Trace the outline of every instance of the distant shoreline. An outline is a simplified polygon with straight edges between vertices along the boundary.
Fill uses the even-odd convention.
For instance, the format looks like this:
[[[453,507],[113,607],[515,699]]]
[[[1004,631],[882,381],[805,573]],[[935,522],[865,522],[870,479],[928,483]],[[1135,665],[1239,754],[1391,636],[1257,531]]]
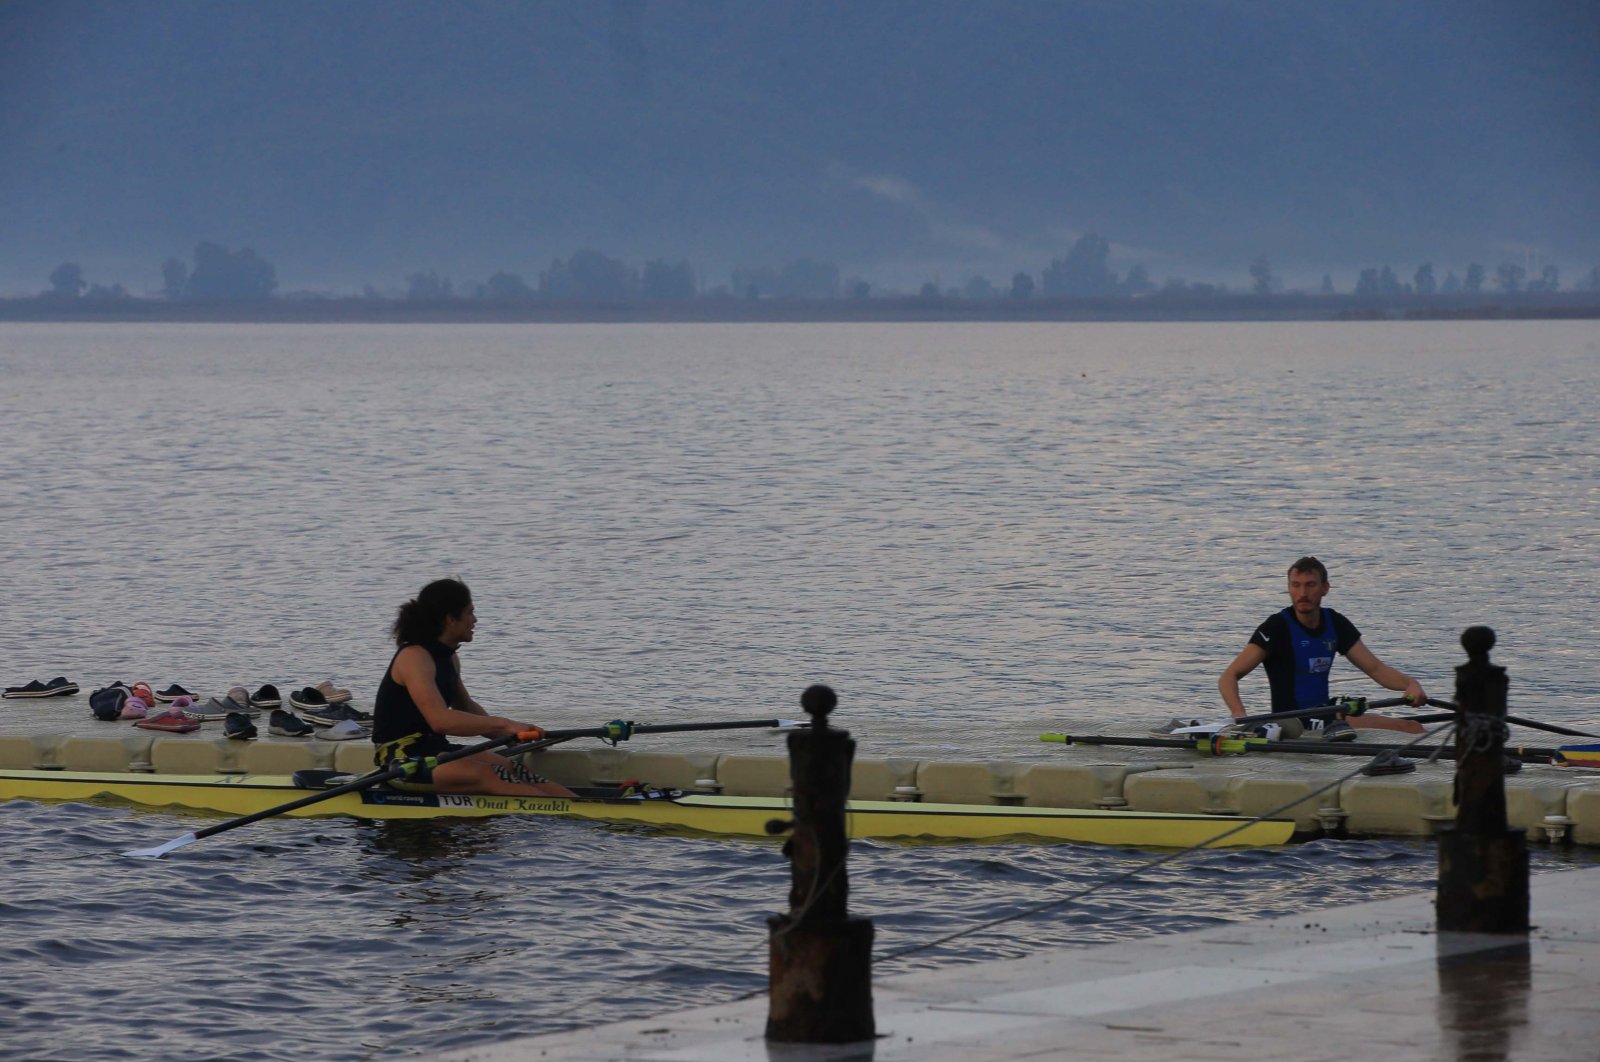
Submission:
[[[1374,297],[1366,296],[1235,295],[1200,299],[1176,297],[971,300],[921,297],[793,300],[720,298],[609,301],[547,300],[499,301],[476,299],[420,300],[351,298],[283,297],[245,301],[170,301],[162,299],[28,298],[0,299],[0,322],[311,323],[465,324],[472,323],[754,323],[1319,321],[1600,319],[1600,292]]]

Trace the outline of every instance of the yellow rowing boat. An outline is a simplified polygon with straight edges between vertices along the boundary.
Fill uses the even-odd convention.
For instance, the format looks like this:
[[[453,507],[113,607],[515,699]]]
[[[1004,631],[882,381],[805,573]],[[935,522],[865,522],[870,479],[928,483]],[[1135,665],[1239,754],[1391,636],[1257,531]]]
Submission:
[[[1212,815],[1109,810],[852,800],[847,807],[848,832],[851,838],[908,839],[975,842],[1014,838],[1147,847],[1258,846],[1284,844],[1292,837],[1293,821],[1275,820],[1252,823]],[[346,815],[372,819],[413,819],[515,815],[566,817],[718,835],[766,836],[768,822],[786,817],[791,807],[781,798],[691,794],[656,797],[527,797],[410,793],[379,786],[337,795],[287,814],[298,816]],[[150,807],[180,807],[237,816],[255,814],[309,794],[289,777],[243,774],[202,776],[23,770],[0,770],[0,800],[82,801],[108,799]]]

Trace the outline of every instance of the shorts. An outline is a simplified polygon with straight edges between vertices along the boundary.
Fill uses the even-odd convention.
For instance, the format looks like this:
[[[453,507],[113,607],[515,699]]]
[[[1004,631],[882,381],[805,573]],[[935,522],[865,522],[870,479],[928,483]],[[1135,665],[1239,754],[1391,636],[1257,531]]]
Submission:
[[[410,760],[409,773],[389,780],[386,784],[393,789],[411,792],[435,792],[432,775],[436,757],[465,748],[446,741],[437,735],[416,733],[374,747],[374,763],[380,770],[389,770]],[[547,780],[526,768],[521,762],[508,760],[495,769],[503,780],[526,784],[538,784]]]
[[[375,746],[374,763],[382,771],[399,766],[406,761],[412,761],[407,774],[391,779],[386,783],[389,787],[404,791],[433,792],[432,773],[435,757],[461,748],[433,734],[413,733],[399,739]]]

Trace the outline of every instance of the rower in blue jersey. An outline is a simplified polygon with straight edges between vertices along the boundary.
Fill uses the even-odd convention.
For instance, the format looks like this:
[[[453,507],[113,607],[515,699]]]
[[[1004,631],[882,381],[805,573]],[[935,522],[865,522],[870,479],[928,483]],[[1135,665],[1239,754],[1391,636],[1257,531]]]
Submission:
[[[1296,561],[1287,572],[1290,606],[1271,616],[1255,630],[1246,646],[1222,673],[1217,683],[1223,700],[1234,718],[1247,716],[1239,691],[1239,681],[1259,665],[1265,664],[1271,693],[1272,712],[1286,712],[1330,703],[1329,674],[1336,655],[1343,655],[1382,687],[1402,693],[1414,706],[1426,703],[1426,694],[1417,680],[1382,662],[1364,643],[1360,632],[1350,620],[1321,602],[1331,588],[1325,565],[1310,555]],[[1349,740],[1356,737],[1351,725],[1411,731],[1415,724],[1363,714],[1345,722],[1331,708],[1322,730],[1328,740]],[[1298,720],[1285,720],[1284,737],[1298,736]]]

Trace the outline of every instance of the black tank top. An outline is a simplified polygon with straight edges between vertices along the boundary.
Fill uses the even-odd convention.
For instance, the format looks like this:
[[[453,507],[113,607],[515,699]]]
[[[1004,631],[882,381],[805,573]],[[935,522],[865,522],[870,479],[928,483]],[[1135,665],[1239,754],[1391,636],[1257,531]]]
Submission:
[[[391,660],[380,683],[374,702],[373,744],[381,745],[417,733],[437,738],[441,748],[449,745],[444,736],[436,734],[429,725],[407,689],[393,678],[393,662],[406,647],[402,647]],[[419,644],[433,657],[436,671],[436,685],[446,705],[452,707],[459,684],[453,650],[436,641]]]

